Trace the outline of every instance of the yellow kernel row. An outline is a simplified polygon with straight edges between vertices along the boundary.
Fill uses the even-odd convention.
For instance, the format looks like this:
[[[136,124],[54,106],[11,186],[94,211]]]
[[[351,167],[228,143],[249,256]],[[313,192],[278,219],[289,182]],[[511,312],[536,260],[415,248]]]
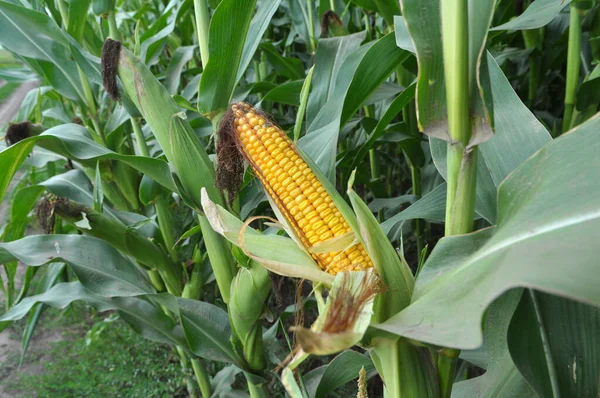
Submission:
[[[349,226],[316,176],[295,150],[292,142],[279,127],[271,123],[247,104],[240,103],[232,106],[234,117],[234,125],[240,139],[245,156],[266,190],[285,216],[298,239],[308,248],[351,231]],[[334,275],[341,271],[361,270],[373,267],[373,263],[360,243],[342,252],[320,253],[312,255],[321,268]]]

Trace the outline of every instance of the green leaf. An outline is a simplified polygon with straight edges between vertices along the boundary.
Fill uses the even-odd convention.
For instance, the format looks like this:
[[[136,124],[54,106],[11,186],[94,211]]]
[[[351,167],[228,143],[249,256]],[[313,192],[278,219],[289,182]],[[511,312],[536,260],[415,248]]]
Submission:
[[[521,289],[516,289],[503,296],[492,304],[487,311],[483,327],[484,329],[483,344],[489,356],[489,361],[487,369],[484,375],[457,383],[453,386],[452,393],[453,397],[469,398],[499,397],[537,397],[534,392],[516,368],[509,352],[506,339],[507,332],[513,314],[521,296]]]
[[[194,354],[207,359],[235,363],[241,366],[239,358],[234,352],[230,340],[232,336],[231,330],[227,313],[214,305],[200,301],[182,298],[176,298],[180,318],[184,333],[190,348]]]
[[[104,194],[102,188],[102,184],[100,166],[100,162],[97,162],[96,167],[95,175],[95,179],[93,191],[93,209],[99,212],[102,212],[104,198]]]
[[[86,25],[88,12],[90,4],[90,0],[80,0],[76,1],[68,1],[68,16],[67,33],[73,37],[77,42],[81,42],[83,37],[83,33]]]
[[[391,75],[394,70],[408,58],[409,53],[400,49],[396,44],[394,34],[390,33],[375,42],[365,55],[365,59],[361,62],[355,72],[350,86],[344,102],[341,118],[341,125],[345,124],[387,78]]]
[[[160,54],[165,47],[168,36],[173,32],[179,15],[179,11],[181,8],[181,3],[177,2],[169,2],[167,6],[162,12],[161,17],[144,33],[140,39],[141,44],[140,49],[140,59],[144,60],[145,64],[150,66],[157,63]]]
[[[378,295],[376,299],[374,319],[375,322],[382,322],[388,319],[410,304],[414,283],[414,277],[411,270],[400,259],[391,243],[368,207],[352,189],[350,181],[347,192],[356,215],[362,240],[365,247],[386,287],[386,291]]]
[[[494,27],[490,29],[491,31],[506,30],[523,30],[540,28],[551,22],[561,11],[565,7],[572,1],[570,0],[563,0],[559,1],[553,0],[537,0],[529,5],[522,14],[511,20],[499,26]]]
[[[270,43],[264,43],[260,46],[265,52],[271,64],[277,73],[290,79],[295,80],[304,78],[304,66],[300,59],[280,55],[277,49]]]
[[[444,238],[438,244],[419,275],[411,305],[389,321],[377,327],[391,332],[434,344],[457,348],[470,349],[478,347],[482,342],[480,323],[485,309],[493,300],[512,288],[523,286],[557,294],[594,305],[600,305],[600,295],[597,288],[600,279],[596,270],[598,251],[595,242],[600,225],[600,209],[597,198],[600,193],[600,184],[594,173],[600,165],[596,133],[600,125],[600,116],[596,117],[548,144],[509,175],[500,186],[498,196],[498,226],[467,235]],[[568,180],[568,196],[561,190]]]
[[[416,50],[413,42],[408,31],[404,17],[400,16],[394,16],[394,22],[396,42],[397,46],[401,48],[414,54]]]
[[[540,396],[561,396],[565,397],[598,396],[598,379],[600,359],[600,343],[597,338],[600,334],[600,310],[595,307],[548,294],[531,290],[524,294],[512,320],[507,336],[509,349],[516,366]]]
[[[143,294],[152,293],[153,289],[145,274],[116,250],[105,242],[95,238],[77,235],[39,235],[24,238],[16,241],[5,243],[0,243],[0,263],[4,263],[18,260],[30,266],[40,266],[59,261],[67,263],[72,269],[84,286],[99,295],[107,297],[120,296],[133,296]]]
[[[381,117],[372,133],[368,137],[364,144],[360,148],[357,154],[356,154],[349,169],[354,170],[367,154],[369,150],[373,148],[377,139],[381,137],[385,132],[386,128],[389,124],[414,97],[415,91],[415,84],[412,84],[399,94],[392,102],[385,112]]]
[[[45,307],[43,304],[39,303],[31,311],[26,322],[21,341],[21,350],[20,365],[22,364],[29,345],[34,332],[41,315]],[[54,263],[50,265],[39,286],[36,290],[36,295],[47,291],[54,285],[58,278],[65,268],[65,264],[61,263]]]
[[[167,68],[166,74],[166,78],[164,83],[165,87],[170,94],[176,94],[178,91],[182,72],[185,65],[193,58],[194,52],[197,46],[183,46],[176,49]]]
[[[51,18],[44,14],[29,9],[5,2],[0,2],[0,43],[6,48],[24,57],[29,57],[42,61],[38,64],[42,73],[47,72],[57,73],[66,86],[57,86],[61,93],[71,99],[83,101],[85,97],[80,84],[75,63],[70,59],[70,55],[68,50],[69,42],[66,36]]]
[[[119,297],[101,296],[88,289],[79,282],[59,283],[45,293],[27,298],[0,317],[0,320],[15,320],[20,319],[26,315],[35,304],[42,303],[57,308],[63,308],[75,301],[81,300],[95,307],[100,311],[117,310],[121,318],[126,322],[139,334],[153,341],[174,345],[185,346],[185,342],[180,328],[162,309],[136,297]]]
[[[319,40],[315,58],[314,75],[312,83],[312,90],[309,96],[306,113],[307,113],[307,127],[311,125],[313,121],[321,109],[332,97],[335,84],[339,71],[348,55],[355,51],[365,39],[366,35],[366,31],[350,35]]]
[[[262,0],[259,5],[255,15],[252,19],[248,30],[247,39],[244,45],[243,51],[236,78],[236,82],[240,81],[251,61],[257,49],[264,34],[268,27],[272,17],[279,7],[281,0]]]
[[[168,165],[165,161],[158,159],[119,154],[111,151],[93,141],[84,127],[74,124],[66,124],[57,126],[46,131],[40,135],[28,138],[0,152],[0,166],[7,171],[0,176],[0,199],[1,199],[12,177],[37,142],[41,142],[48,148],[71,159],[87,163],[91,167],[95,167],[97,160],[106,159],[112,159],[121,161],[149,176],[171,191],[177,191]]]
[[[433,222],[443,223],[445,219],[446,184],[442,183],[436,187],[403,211],[390,218],[381,224],[381,227],[391,241],[395,241],[400,238],[401,228],[395,228],[403,221],[415,219],[424,219]]]
[[[237,72],[242,59],[242,55],[253,12],[256,4],[256,0],[223,0],[216,9],[212,17],[209,30],[209,61],[205,68],[200,82],[198,106],[199,111],[204,114],[214,113],[228,107],[237,79]]]
[[[376,41],[367,43],[351,53],[345,59],[335,79],[335,85],[329,100],[321,108],[314,120],[308,125],[307,134],[298,141],[300,147],[319,167],[328,178],[333,181],[334,175],[338,136],[341,128],[361,105],[367,100],[369,96],[393,71],[392,63],[398,64],[406,53],[395,45],[393,32]]]
[[[298,80],[296,81],[288,82],[283,84],[276,87],[270,91],[263,97],[262,101],[271,101],[284,104],[295,106],[300,106],[300,93],[302,89],[303,84],[303,80]]]
[[[328,364],[315,369],[308,373],[303,377],[310,397],[317,398],[322,398],[326,397],[338,388],[353,380],[357,380],[360,369],[364,367],[367,372],[374,371],[374,366],[370,358],[355,351],[348,350],[343,352],[338,355]]]
[[[12,178],[32,149],[35,143],[32,141],[25,140],[0,152],[0,169],[4,171],[0,176],[0,202],[1,202]]]

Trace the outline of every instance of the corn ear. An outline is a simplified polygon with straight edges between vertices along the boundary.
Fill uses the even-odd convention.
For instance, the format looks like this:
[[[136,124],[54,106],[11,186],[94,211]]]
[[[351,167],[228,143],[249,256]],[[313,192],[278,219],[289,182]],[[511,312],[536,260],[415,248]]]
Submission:
[[[256,262],[250,261],[249,268],[241,267],[232,283],[229,307],[230,318],[233,330],[243,345],[243,351],[244,357],[250,369],[257,371],[263,370],[266,365],[263,346],[262,331],[262,316],[266,301],[272,289],[271,279],[267,270]]]
[[[233,104],[230,113],[224,117],[219,133],[219,142],[224,148],[219,150],[219,171],[223,170],[228,174],[235,174],[239,162],[232,151],[238,150],[248,162],[263,185],[272,203],[277,210],[296,239],[312,256],[322,269],[334,275],[342,271],[357,271],[371,268],[373,263],[361,243],[357,243],[344,250],[329,252],[311,251],[312,247],[353,232],[353,230],[327,190],[284,132],[265,114],[244,103]],[[222,186],[232,195],[236,188],[228,186],[228,179],[224,177]]]

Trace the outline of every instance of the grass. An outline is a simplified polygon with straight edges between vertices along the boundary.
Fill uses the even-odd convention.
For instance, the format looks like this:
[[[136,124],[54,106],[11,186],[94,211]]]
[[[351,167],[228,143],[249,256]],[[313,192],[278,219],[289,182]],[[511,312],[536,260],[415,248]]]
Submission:
[[[151,342],[136,334],[122,321],[115,315],[98,314],[91,317],[85,308],[79,308],[65,311],[48,310],[35,334],[62,330],[64,340],[51,342],[48,350],[42,353],[35,350],[35,340],[22,366],[24,370],[42,359],[42,372],[21,372],[17,369],[20,353],[15,353],[0,365],[0,384],[4,384],[4,389],[10,396],[65,397],[81,396],[90,397],[180,397],[187,396],[180,363],[167,346]],[[13,333],[17,334],[18,330],[13,328]]]

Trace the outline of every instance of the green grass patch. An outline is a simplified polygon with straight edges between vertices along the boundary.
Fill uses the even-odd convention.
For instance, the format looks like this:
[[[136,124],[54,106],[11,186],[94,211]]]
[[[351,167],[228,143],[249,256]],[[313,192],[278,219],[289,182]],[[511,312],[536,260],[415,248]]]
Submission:
[[[22,371],[17,370],[19,357],[17,353],[0,366],[0,381],[4,386],[4,391],[12,396],[63,397],[85,396],[90,397],[168,397],[188,396],[183,379],[187,376],[182,373],[180,362],[169,347],[149,341],[136,334],[122,321],[116,315],[108,316],[101,314],[93,317],[93,326],[89,330],[90,316],[76,313],[65,317],[65,313],[51,309],[40,326],[42,329],[35,332],[47,333],[53,330],[62,330],[64,340],[50,343],[50,349],[42,353],[35,349],[35,341],[27,355]],[[31,365],[40,362],[43,369],[33,372],[27,370]],[[65,319],[70,319],[70,325],[65,329]],[[13,377],[6,377],[12,371]]]

